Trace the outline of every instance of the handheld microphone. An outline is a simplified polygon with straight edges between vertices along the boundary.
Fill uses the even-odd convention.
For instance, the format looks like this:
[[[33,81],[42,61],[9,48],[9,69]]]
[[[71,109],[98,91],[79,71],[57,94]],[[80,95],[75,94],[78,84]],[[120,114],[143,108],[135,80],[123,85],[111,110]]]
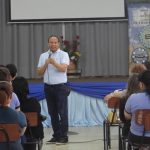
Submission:
[[[49,57],[47,58],[50,58],[52,54],[52,51],[49,51]]]

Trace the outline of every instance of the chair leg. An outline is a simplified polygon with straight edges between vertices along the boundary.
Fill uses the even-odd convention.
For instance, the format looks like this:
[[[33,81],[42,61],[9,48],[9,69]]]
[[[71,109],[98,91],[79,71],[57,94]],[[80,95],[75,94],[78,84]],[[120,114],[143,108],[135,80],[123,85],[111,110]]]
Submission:
[[[106,124],[106,149],[108,150],[109,147],[110,149],[110,129],[108,121]]]
[[[104,119],[103,126],[103,138],[104,146],[104,150],[106,150],[106,121]]]
[[[123,150],[123,145],[121,144],[123,144],[122,140],[122,136],[121,131],[122,133],[121,128],[119,124],[118,130],[119,128],[118,134],[119,138],[118,136],[119,141],[118,139],[119,143],[118,142],[119,147],[119,150]]]
[[[107,142],[109,149],[111,149],[111,141],[110,128],[110,123],[107,123],[107,140],[108,144]]]
[[[41,150],[43,145],[43,140],[39,139],[38,142],[38,150]]]
[[[103,130],[104,144],[104,150],[108,150],[108,122],[105,120],[103,123]]]

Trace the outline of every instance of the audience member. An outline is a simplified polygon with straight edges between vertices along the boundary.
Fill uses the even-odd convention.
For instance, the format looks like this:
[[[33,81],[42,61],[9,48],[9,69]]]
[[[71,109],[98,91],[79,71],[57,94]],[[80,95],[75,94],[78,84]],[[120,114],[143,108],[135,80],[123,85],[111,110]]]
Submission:
[[[139,79],[138,77],[140,84],[139,82],[140,88],[140,90],[143,92],[133,94],[128,98],[126,103],[125,108],[124,115],[125,113],[125,118],[131,120],[131,124],[129,136],[129,141],[131,141],[133,143],[140,143],[142,138],[144,128],[142,127],[144,126],[138,125],[135,121],[135,114],[136,110],[141,109],[150,109],[150,71],[147,70],[141,73],[140,72]],[[145,132],[145,136],[147,137],[144,137],[143,142],[149,144],[150,138],[150,132]]]
[[[145,70],[147,70],[146,66],[143,64],[137,63],[135,63],[131,65],[130,69],[130,73],[133,74],[138,74],[144,71]]]
[[[13,92],[12,96],[12,100],[10,104],[10,107],[17,110],[18,112],[20,109],[20,103],[18,98],[16,94]],[[15,65],[13,64],[7,64],[6,67],[9,71],[11,76],[11,79],[12,83],[15,78],[17,74],[17,69]]]
[[[126,120],[124,114],[124,110],[126,102],[129,96],[134,93],[140,92],[140,90],[138,78],[138,74],[146,70],[146,67],[142,64],[133,64],[131,67],[130,72],[131,70],[131,75],[129,77],[127,84],[127,88],[123,90],[116,90],[113,92],[105,96],[104,100],[105,100],[106,103],[111,97],[119,97],[120,99],[119,111],[119,115],[120,119],[124,124],[123,128],[122,133],[125,138],[128,136],[130,128],[130,122],[131,122],[130,120]],[[130,145],[128,145],[128,149],[130,149]]]
[[[130,120],[126,120],[124,114],[124,110],[126,102],[128,98],[131,94],[140,92],[139,82],[138,80],[138,76],[137,74],[133,74],[133,75],[129,77],[128,82],[127,89],[126,87],[126,92],[125,96],[121,98],[119,108],[119,115],[120,119],[124,124],[123,128],[122,133],[124,137],[127,137],[130,129]]]
[[[6,69],[7,67],[11,75],[12,79],[12,82],[14,80],[17,74],[17,67],[13,64],[7,64],[6,67]]]
[[[42,140],[44,137],[43,127],[41,117],[40,113],[41,111],[41,107],[39,103],[35,97],[29,97],[29,90],[28,81],[23,77],[19,77],[19,76],[15,78],[13,82],[13,87],[14,91],[17,95],[20,101],[20,106],[22,111],[25,112],[37,112],[39,116],[39,122],[38,126],[34,127],[27,127],[27,129],[25,133],[25,138],[26,136],[27,141],[35,140],[36,139],[40,139],[42,142]],[[31,145],[27,144],[29,145],[24,145],[24,149],[30,150],[28,149],[34,150],[36,145],[33,145],[29,144]],[[31,137],[30,133],[32,133],[32,137]],[[31,139],[32,138],[34,139]]]
[[[126,89],[123,90],[121,89],[117,90],[115,90],[114,92],[107,94],[104,98],[104,100],[107,104],[107,102],[111,97],[115,97],[124,98],[122,97],[126,96]],[[136,74],[138,74],[148,69],[143,65],[145,64],[134,64],[131,66],[130,73],[131,71],[131,75]]]
[[[147,70],[150,70],[150,61],[146,61],[144,64]]]
[[[5,67],[0,66],[0,81],[6,81],[11,82],[11,76],[9,70]]]
[[[20,135],[21,137],[24,133],[26,128],[27,122],[26,124],[26,119],[25,115],[21,112],[20,111],[16,111],[9,107],[11,101],[12,93],[12,86],[10,82],[8,81],[0,81],[0,123],[15,123],[19,125],[20,127]],[[22,148],[21,143],[19,138],[17,141],[11,142],[9,144],[11,150],[22,150]],[[3,150],[7,149],[7,144],[9,143],[3,142],[5,143],[0,143],[0,149]],[[0,77],[2,72],[3,73],[0,68]],[[7,80],[7,75],[6,78]]]

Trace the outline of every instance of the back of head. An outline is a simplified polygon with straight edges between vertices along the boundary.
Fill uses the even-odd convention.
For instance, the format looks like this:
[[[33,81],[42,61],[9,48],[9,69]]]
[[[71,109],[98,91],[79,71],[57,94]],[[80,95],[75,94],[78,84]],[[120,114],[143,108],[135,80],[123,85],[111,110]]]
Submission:
[[[138,75],[136,74],[134,74],[130,76],[128,80],[127,91],[127,95],[126,93],[127,99],[131,94],[136,93],[140,91],[139,80],[138,79]]]
[[[0,81],[6,81],[10,82],[11,80],[11,76],[9,70],[5,67],[0,67]]]
[[[13,64],[7,64],[6,67],[6,69],[7,67],[10,73],[12,78],[14,78],[15,77],[17,73],[17,69],[15,65]]]
[[[146,70],[147,70],[147,69],[144,64],[133,64],[131,67],[130,72],[133,74],[138,74]]]
[[[12,87],[10,83],[6,81],[0,81],[0,106],[5,106],[7,103],[8,105],[7,100],[12,97]]]
[[[29,92],[28,81],[23,77],[19,76],[15,78],[12,84],[13,85],[13,89],[14,91],[17,95],[20,101],[20,102],[26,99],[28,94],[29,94]]]
[[[147,70],[150,70],[150,61],[148,61],[144,63],[145,66]]]
[[[143,83],[145,86],[145,87],[146,92],[150,95],[150,70],[147,70],[145,71],[140,74],[139,75],[138,80],[139,78],[139,81]]]

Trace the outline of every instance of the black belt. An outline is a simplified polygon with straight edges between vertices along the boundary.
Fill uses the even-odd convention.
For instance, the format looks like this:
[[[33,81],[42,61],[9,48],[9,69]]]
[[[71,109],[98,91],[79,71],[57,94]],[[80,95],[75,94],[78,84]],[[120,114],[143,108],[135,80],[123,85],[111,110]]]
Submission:
[[[56,87],[61,86],[66,84],[66,83],[54,84],[49,84],[45,83],[46,86]]]

